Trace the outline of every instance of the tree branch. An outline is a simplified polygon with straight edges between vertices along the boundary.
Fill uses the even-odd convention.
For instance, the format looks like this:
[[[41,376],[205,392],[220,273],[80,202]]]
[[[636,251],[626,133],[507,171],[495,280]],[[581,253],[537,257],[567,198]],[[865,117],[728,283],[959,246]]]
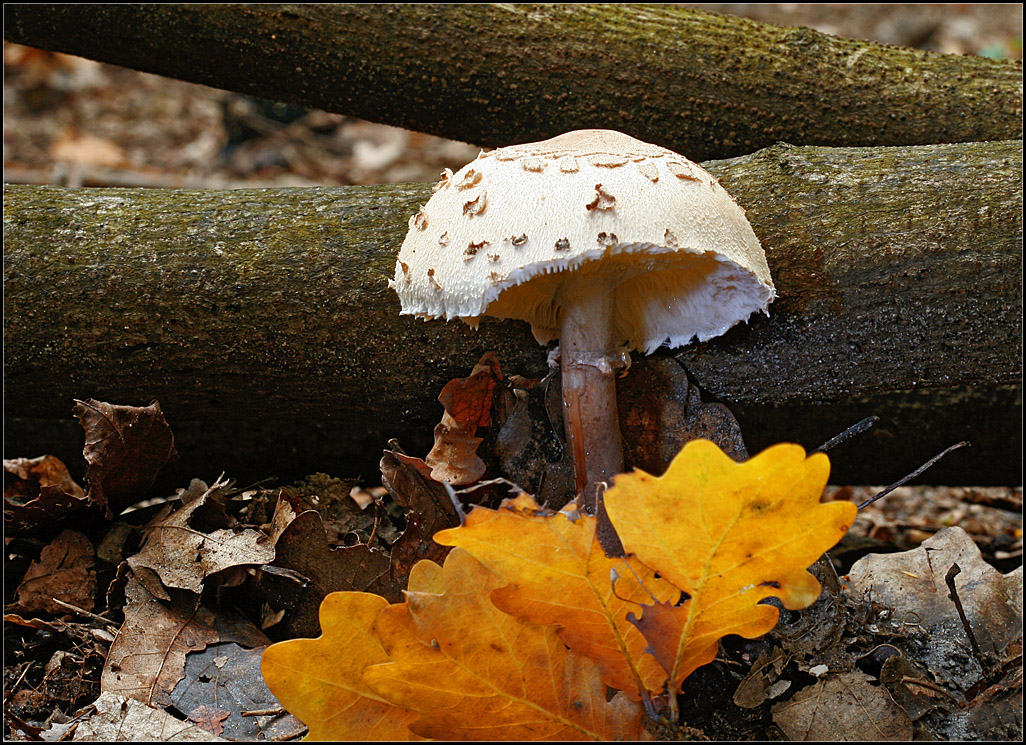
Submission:
[[[460,323],[426,322],[398,315],[399,301],[386,287],[410,216],[430,195],[430,185],[222,191],[5,187],[5,414],[23,417],[67,417],[71,399],[90,397],[124,404],[160,399],[170,420],[263,424],[299,420],[310,428],[323,421],[354,431],[325,446],[337,453],[392,437],[427,437],[440,414],[435,398],[448,379],[464,376],[486,350],[496,350],[505,370],[538,377],[546,373],[545,354],[522,322],[486,321],[477,333]],[[715,340],[675,352],[703,390],[728,404],[742,420],[753,452],[769,434],[815,446],[872,411],[851,410],[860,396],[881,400],[924,388],[937,391],[924,405],[945,405],[968,389],[988,406],[987,420],[959,420],[921,435],[916,446],[936,447],[926,458],[960,439],[1001,438],[1014,450],[1020,432],[1022,227],[1021,144],[1013,142],[851,150],[777,146],[743,158],[704,164],[743,205],[766,250],[779,295],[769,318],[757,317]],[[886,461],[897,471],[917,455],[913,447],[891,448]],[[822,416],[823,406],[846,406],[839,422]],[[904,399],[887,406],[903,412]]]
[[[805,28],[786,28],[676,6],[600,4],[500,4],[430,5],[410,3],[377,5],[349,4],[232,5],[150,4],[18,4],[5,6],[5,39],[257,96],[291,102],[488,146],[543,139],[579,128],[613,128],[683,153],[694,160],[737,156],[783,141],[798,145],[871,146],[1020,139],[1022,127],[1022,70],[1019,62],[939,54],[834,37]]]

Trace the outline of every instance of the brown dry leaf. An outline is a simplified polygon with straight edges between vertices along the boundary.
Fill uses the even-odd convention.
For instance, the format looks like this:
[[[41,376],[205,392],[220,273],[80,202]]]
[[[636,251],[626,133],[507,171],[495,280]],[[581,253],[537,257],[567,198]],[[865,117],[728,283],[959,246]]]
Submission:
[[[752,638],[770,631],[778,621],[779,609],[759,602],[776,595],[791,611],[811,605],[820,595],[820,583],[806,569],[842,537],[855,518],[856,507],[849,502],[818,503],[829,473],[829,460],[821,453],[807,458],[801,446],[786,444],[776,445],[743,463],[735,462],[710,440],[690,441],[673,461],[664,476],[656,478],[642,471],[618,475],[605,495],[606,507],[626,550],[686,593],[688,599],[679,606],[661,602],[646,606],[636,625],[650,642],[650,650],[670,675],[670,691],[678,691],[686,676],[715,657],[719,639],[730,633]]]
[[[931,680],[929,675],[919,668],[894,647],[886,644],[885,650],[896,652],[886,658],[880,668],[879,678],[881,685],[887,689],[893,699],[909,716],[914,721],[918,721],[932,709],[939,708],[950,710],[958,707],[958,701]]]
[[[757,659],[748,673],[736,689],[732,699],[735,705],[742,708],[755,708],[759,706],[772,696],[774,684],[778,681],[781,673],[790,660],[790,656],[778,647],[774,647],[768,652],[763,652]]]
[[[438,398],[445,410],[441,421],[434,430],[435,442],[425,461],[430,468],[432,478],[455,486],[469,484],[479,480],[485,474],[486,466],[476,453],[482,439],[476,436],[478,429],[489,425],[491,420],[492,396],[494,389],[503,380],[497,358],[493,352],[487,352],[475,367],[469,377],[453,380],[446,384]]]
[[[52,527],[75,513],[86,504],[86,493],[72,478],[64,463],[51,454],[33,458],[4,459],[4,530],[13,533],[27,533],[41,527]]]
[[[125,589],[125,620],[110,648],[101,679],[101,690],[142,701],[148,705],[163,706],[171,704],[171,694],[184,676],[186,655],[221,641],[234,641],[250,648],[267,644],[268,640],[250,624],[240,621],[232,614],[222,609],[216,616],[198,603],[198,598],[188,605],[158,600],[130,573]]]
[[[498,461],[498,469],[505,477],[533,495],[540,504],[559,509],[574,497],[574,472],[563,442],[562,423],[562,400],[559,394],[558,371],[539,381],[523,379],[513,375],[511,382],[512,392],[492,448],[494,454]]]
[[[431,467],[432,477],[439,481],[443,481],[456,486],[470,484],[480,480],[486,471],[486,464],[475,454],[483,438],[466,434],[461,429],[450,427],[443,421],[434,428],[434,445],[424,461]]]
[[[407,518],[408,524],[402,535],[393,543],[391,553],[391,574],[394,581],[400,584],[418,561],[425,559],[442,562],[449,549],[434,542],[431,537],[438,531],[461,524],[461,515],[445,485],[432,478],[430,469],[423,460],[392,451],[385,451],[381,461],[382,482],[396,503],[408,510]]]
[[[606,684],[639,699],[643,691],[661,691],[667,675],[653,657],[645,654],[648,641],[627,619],[628,612],[640,613],[642,603],[649,603],[653,598],[673,604],[681,592],[635,559],[608,559],[595,537],[596,519],[571,510],[557,513],[541,509],[531,497],[524,495],[504,502],[498,511],[475,507],[462,526],[435,534],[436,542],[465,549],[508,584],[492,593],[492,600],[500,610],[540,624],[559,624],[559,636],[568,647],[597,661]]]
[[[401,591],[392,584],[389,573],[390,565],[389,555],[364,544],[333,548],[329,546],[320,515],[317,511],[308,510],[295,517],[282,532],[275,544],[274,566],[301,575],[301,582],[289,575],[263,571],[259,585],[272,596],[273,607],[285,609],[284,624],[290,637],[313,637],[319,635],[318,609],[323,599],[334,591],[365,591],[378,593],[395,602],[401,600]]]
[[[215,499],[225,482],[217,482],[199,497],[180,507],[169,516],[160,516],[147,526],[145,543],[139,553],[129,558],[128,563],[135,571],[144,568],[154,571],[166,587],[184,589],[198,594],[202,592],[205,579],[212,574],[239,565],[260,565],[269,563],[274,559],[275,551],[267,535],[259,531],[250,529],[234,530],[227,527],[229,519]]]
[[[67,609],[54,602],[54,598],[87,610],[93,609],[96,581],[94,549],[87,537],[75,531],[64,530],[48,545],[43,549],[39,560],[31,564],[17,590],[17,604],[23,611],[41,611],[57,614],[67,613]]]
[[[183,675],[186,654],[218,641],[219,636],[210,622],[209,613],[204,614],[199,606],[185,607],[157,602],[153,596],[135,577],[130,575],[125,590],[125,621],[110,649],[101,679],[101,690],[114,693],[141,701],[149,705],[165,705],[170,703],[169,695]]]
[[[964,696],[957,696],[936,684],[928,673],[901,653],[891,655],[884,661],[879,675],[881,684],[916,724],[916,740],[954,741],[961,740],[1017,741],[1022,739],[1022,643],[1018,640],[1009,645],[1004,658],[995,661],[987,677]],[[936,638],[923,634],[917,648],[937,643]]]
[[[392,662],[367,667],[363,678],[378,694],[407,709],[419,712],[421,716],[409,725],[412,731],[425,737],[468,740],[633,739],[642,738],[641,707],[619,692],[608,701],[597,663],[566,648],[553,626],[533,624],[500,611],[489,601],[490,593],[505,583],[471,555],[458,548],[449,553],[443,568],[444,593],[409,591],[407,603],[384,608],[373,627]]]
[[[912,739],[913,725],[906,712],[893,701],[885,688],[872,684],[873,679],[859,670],[830,676],[796,693],[790,701],[777,704],[772,708],[773,720],[790,740],[807,741],[904,741]]]
[[[11,623],[28,628],[39,629],[54,633],[61,633],[68,627],[61,622],[52,622],[46,621],[36,618],[25,618],[15,613],[4,612],[3,617],[4,622]]]
[[[960,600],[982,653],[999,659],[1007,646],[1022,637],[1022,568],[1004,575],[986,562],[970,536],[958,526],[942,530],[913,550],[890,554],[870,554],[855,563],[848,575],[849,593],[857,599],[866,598],[893,611],[892,618],[899,623],[913,623],[922,628],[936,641],[919,661],[928,665],[941,683],[965,691],[981,677],[982,672],[970,649],[970,644],[944,578],[954,563],[962,570],[953,578]],[[967,658],[964,664],[952,665],[951,660],[957,657]]]
[[[949,731],[942,733],[952,740],[960,738],[1001,741],[1022,740],[1023,675],[1021,643],[1011,645],[1010,651],[1014,656],[1001,667],[1003,674],[971,699],[965,709],[951,717]]]
[[[617,380],[617,397],[625,461],[632,466],[651,473],[663,472],[687,442],[702,438],[713,441],[735,461],[747,461],[748,455],[742,439],[740,427],[733,415],[722,403],[702,403],[698,388],[691,384],[686,371],[675,358],[645,358],[633,366],[629,374]]]
[[[219,736],[223,734],[223,722],[230,716],[230,712],[205,706],[200,706],[189,712],[187,719],[212,735]]]
[[[173,435],[156,400],[145,407],[121,406],[89,399],[76,402],[73,412],[85,431],[86,441],[83,453],[87,463],[86,480],[90,501],[105,508],[109,518],[143,498],[158,473],[175,452]]]

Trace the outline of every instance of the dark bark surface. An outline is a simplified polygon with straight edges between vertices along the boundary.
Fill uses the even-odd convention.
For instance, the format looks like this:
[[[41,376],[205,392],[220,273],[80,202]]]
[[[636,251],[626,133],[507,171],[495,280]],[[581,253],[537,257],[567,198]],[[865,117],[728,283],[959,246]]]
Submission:
[[[5,39],[271,99],[291,102],[488,146],[543,139],[576,128],[612,128],[673,149],[695,160],[731,157],[784,141],[797,145],[864,146],[929,144],[1021,138],[1022,123],[1021,62],[939,54],[834,37],[805,28],[787,28],[680,7],[651,5],[509,4],[426,5],[406,4],[190,5],[184,4],[64,5],[28,4],[5,6]]]
[[[170,422],[192,422],[211,433],[229,428],[282,433],[296,458],[376,459],[377,447],[392,435],[424,444],[441,412],[435,398],[448,379],[464,376],[486,350],[496,350],[506,372],[537,376],[545,374],[545,354],[521,322],[486,322],[477,333],[460,323],[425,322],[398,315],[398,301],[386,286],[410,215],[430,195],[430,185],[229,191],[184,191],[10,187],[5,190],[5,406],[7,417],[67,417],[73,397],[141,404],[159,398]],[[1016,472],[1021,454],[1021,149],[1019,141],[891,149],[771,148],[751,156],[706,164],[746,210],[766,250],[780,297],[767,317],[754,318],[715,341],[674,352],[707,395],[724,402],[738,414],[752,450],[781,438],[814,447],[861,416],[904,411],[891,428],[918,420],[910,412],[928,410],[941,425],[915,428],[915,446],[888,447],[882,472],[897,478],[957,439],[986,437],[993,447],[949,482],[993,483],[986,474]]]

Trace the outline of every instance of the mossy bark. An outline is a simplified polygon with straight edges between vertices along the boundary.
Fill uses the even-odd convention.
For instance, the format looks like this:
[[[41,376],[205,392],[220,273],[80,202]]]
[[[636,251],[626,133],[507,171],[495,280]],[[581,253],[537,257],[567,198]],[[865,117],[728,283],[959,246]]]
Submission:
[[[284,433],[329,426],[333,439],[318,446],[340,454],[376,446],[393,436],[423,442],[441,414],[435,397],[448,379],[465,376],[485,351],[496,350],[506,372],[544,376],[545,355],[523,322],[485,321],[477,333],[461,323],[424,322],[399,315],[399,302],[387,286],[410,215],[430,196],[430,184],[368,187],[203,191],[6,187],[4,217],[5,414],[10,417],[67,417],[74,397],[128,404],[160,399],[170,422],[191,421]],[[705,164],[744,208],[765,248],[780,297],[770,311],[710,342],[674,352],[706,393],[760,424],[746,436],[774,432],[812,447],[851,423],[850,401],[926,390],[916,406],[944,406],[959,391],[972,390],[983,418],[925,432],[917,444],[937,452],[958,439],[984,437],[1021,444],[1022,158],[1020,141],[902,148],[842,149],[776,146],[747,157]],[[823,407],[846,406],[833,432]],[[767,411],[785,412],[786,421],[766,424]],[[297,440],[267,445],[293,448]]]
[[[833,37],[805,28],[787,28],[670,5],[570,4],[482,4],[444,5],[406,4],[234,4],[10,5],[5,8],[5,40],[65,52],[265,98],[291,102],[488,146],[543,139],[577,128],[612,128],[678,151],[695,160],[732,157],[784,141],[797,145],[864,146],[907,145],[1021,138],[1022,123],[1022,63],[928,52]]]

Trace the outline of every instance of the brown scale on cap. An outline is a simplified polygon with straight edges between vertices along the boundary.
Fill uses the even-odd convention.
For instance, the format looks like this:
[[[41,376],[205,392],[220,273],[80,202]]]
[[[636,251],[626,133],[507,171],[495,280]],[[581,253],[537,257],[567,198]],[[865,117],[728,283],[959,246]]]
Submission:
[[[605,211],[613,209],[616,201],[615,197],[604,190],[602,184],[600,183],[595,185],[596,196],[593,201],[586,205],[586,210],[596,210]]]
[[[482,177],[480,172],[471,169],[466,172],[457,187],[460,190],[465,190],[474,186],[480,183]]]
[[[422,231],[426,229],[428,225],[428,217],[422,206],[415,215],[411,219],[409,225],[411,229],[415,228]]]
[[[483,241],[476,243],[470,243],[464,251],[464,261],[469,261],[474,258],[480,249],[487,245],[489,245],[487,241]]]
[[[487,206],[487,196],[486,192],[483,192],[474,199],[464,204],[463,209],[463,214],[469,216],[477,216],[482,214]]]

